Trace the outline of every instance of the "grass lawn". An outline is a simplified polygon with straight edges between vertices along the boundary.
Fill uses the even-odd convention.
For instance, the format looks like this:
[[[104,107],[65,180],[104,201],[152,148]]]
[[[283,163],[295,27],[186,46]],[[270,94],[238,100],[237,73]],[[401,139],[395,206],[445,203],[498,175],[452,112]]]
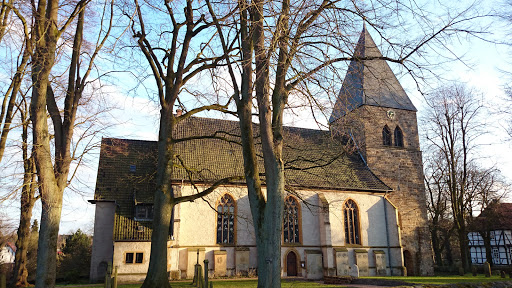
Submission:
[[[214,288],[257,288],[257,279],[251,279],[249,280],[213,280]],[[320,288],[343,287],[338,285],[329,285],[312,282],[296,281],[282,280],[281,288],[293,288],[297,287],[314,288]],[[174,288],[191,288],[192,279],[189,281],[171,282],[171,286]],[[103,287],[103,285],[97,285],[85,286],[61,285],[57,285],[57,287],[65,287],[96,288]],[[118,285],[119,288],[139,288],[142,284],[127,284],[125,285]]]
[[[360,277],[366,279],[379,279],[398,280],[407,282],[411,283],[424,284],[443,284],[466,283],[479,283],[483,282],[506,281],[512,281],[512,279],[507,277],[508,278],[502,278],[499,276],[494,275],[489,278],[484,276],[482,273],[476,276],[472,276],[471,274],[467,274],[463,276],[453,275],[448,275],[428,277],[413,277],[415,276],[407,277],[403,277],[399,276],[393,277]]]
[[[418,284],[443,284],[466,283],[474,283],[498,281],[512,281],[510,278],[501,278],[498,276],[493,276],[488,278],[483,275],[479,275],[475,277],[470,274],[463,276],[451,275],[428,277],[402,277],[398,276],[392,277],[360,277],[364,279],[377,279],[396,280]],[[257,279],[241,280],[227,280],[217,279],[213,280],[215,288],[257,288]],[[344,287],[337,285],[329,285],[313,282],[304,281],[282,280],[282,288],[293,288],[295,287],[314,288]],[[191,288],[191,281],[170,282],[173,288]],[[99,288],[104,286],[100,284],[95,285],[57,285],[57,287],[62,287]],[[118,285],[119,288],[139,288],[142,284],[126,284],[124,285]]]

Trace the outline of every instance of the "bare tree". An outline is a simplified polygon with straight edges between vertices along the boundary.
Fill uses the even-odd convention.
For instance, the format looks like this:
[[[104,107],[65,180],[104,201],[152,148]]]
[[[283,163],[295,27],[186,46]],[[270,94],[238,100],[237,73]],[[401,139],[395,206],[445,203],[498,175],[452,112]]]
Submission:
[[[334,78],[331,70],[337,62],[371,60],[378,58],[355,54],[353,50],[354,43],[349,36],[361,28],[351,26],[358,21],[364,22],[376,29],[386,41],[382,27],[389,27],[388,18],[398,12],[389,10],[387,6],[373,5],[360,5],[336,1],[267,1],[261,0],[249,1],[241,0],[237,2],[239,10],[235,17],[236,28],[231,28],[238,32],[240,51],[235,59],[230,57],[229,48],[230,39],[222,25],[217,25],[217,32],[221,39],[226,58],[240,125],[244,162],[244,168],[256,238],[256,244],[258,251],[258,287],[280,287],[281,265],[281,237],[285,184],[282,151],[285,140],[283,136],[283,117],[289,98],[298,95],[314,95],[312,87],[328,90],[322,81],[329,75]],[[404,44],[403,46],[389,40],[390,48],[400,52],[396,57],[380,55],[379,59],[404,64],[407,70],[413,74],[420,65],[415,62],[409,62],[414,54],[427,46],[432,40],[446,32],[453,32],[459,20],[450,19],[446,25],[434,30],[432,34],[423,36],[416,45]],[[256,135],[261,143],[263,158],[263,169],[258,165]],[[252,121],[255,114],[259,123],[258,131],[254,131]],[[215,13],[213,2],[207,1],[212,15]],[[309,103],[317,103],[318,99],[309,98]],[[400,7],[405,3],[397,2]]]
[[[113,21],[113,2],[106,6],[106,23],[98,33],[96,45],[86,59],[90,61],[85,65],[82,42],[85,18],[85,10],[89,1],[83,0],[71,6],[71,11],[66,15],[63,26],[58,28],[60,7],[58,0],[38,1],[35,16],[35,49],[32,58],[32,65],[31,76],[33,85],[30,112],[33,129],[34,156],[42,205],[41,226],[39,236],[36,279],[36,287],[55,287],[57,240],[61,216],[63,192],[68,185],[68,176],[72,160],[71,147],[77,112],[83,94],[90,74],[92,70],[94,61],[110,34]],[[52,70],[54,66],[58,42],[63,34],[74,22],[76,26],[71,52],[67,87],[63,101],[64,107],[59,108],[56,95],[50,81]],[[47,113],[51,116],[53,127],[53,136],[50,132],[47,121]],[[84,72],[80,69],[85,66]]]
[[[135,0],[136,17],[132,25],[132,33],[152,72],[151,77],[156,81],[158,100],[161,108],[158,144],[156,186],[154,197],[154,208],[153,229],[151,241],[151,251],[148,272],[142,287],[170,287],[168,280],[167,267],[167,244],[172,211],[175,205],[187,201],[191,201],[207,195],[221,185],[240,178],[236,175],[220,179],[204,190],[192,195],[178,197],[173,193],[171,180],[175,167],[181,167],[187,169],[187,165],[177,156],[174,148],[175,144],[198,138],[194,137],[175,139],[174,129],[178,123],[201,111],[210,110],[225,110],[228,105],[215,103],[196,107],[189,110],[180,103],[180,96],[186,89],[190,82],[197,80],[201,73],[217,67],[224,57],[222,52],[219,57],[213,53],[212,46],[214,36],[211,32],[213,25],[210,19],[206,16],[204,3],[188,0],[184,3],[168,1],[163,2],[163,7],[154,6],[152,10],[150,5],[141,5]],[[165,17],[165,22],[156,29],[157,33],[149,33],[144,20],[149,17],[153,18]],[[173,114],[173,107],[178,104],[185,111],[182,115]],[[162,39],[161,35],[170,35],[168,39]],[[229,9],[225,11],[228,15],[233,12]],[[184,11],[182,14],[174,11]],[[214,138],[217,136],[204,136]],[[170,26],[167,30],[166,25]]]
[[[483,106],[478,98],[478,94],[463,85],[454,85],[441,88],[433,93],[427,100],[430,110],[427,119],[427,128],[426,137],[429,147],[439,158],[438,168],[433,172],[438,174],[439,183],[442,187],[439,193],[446,193],[447,201],[450,206],[450,210],[460,249],[460,256],[464,269],[469,269],[469,261],[467,253],[467,218],[472,212],[470,196],[481,188],[472,183],[473,168],[476,163],[476,154],[477,140],[483,130],[485,124],[479,118]]]

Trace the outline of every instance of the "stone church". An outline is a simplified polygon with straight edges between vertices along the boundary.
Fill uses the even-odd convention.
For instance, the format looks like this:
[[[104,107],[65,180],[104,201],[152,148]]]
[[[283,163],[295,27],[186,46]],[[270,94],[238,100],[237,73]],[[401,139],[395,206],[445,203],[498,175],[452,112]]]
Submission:
[[[363,28],[344,81],[330,118],[330,131],[285,127],[286,143],[284,154],[286,185],[281,256],[282,276],[297,276],[313,279],[336,275],[353,275],[358,271],[361,276],[386,275],[402,275],[405,266],[408,275],[433,275],[433,261],[427,224],[426,203],[423,181],[423,170],[415,108],[381,54],[368,32]],[[91,203],[95,204],[95,222],[90,275],[92,282],[103,279],[108,262],[117,268],[120,281],[144,280],[149,262],[156,166],[156,141],[103,138],[101,148],[95,195]],[[167,267],[170,279],[192,278],[194,265],[208,258],[210,277],[257,275],[257,254],[246,186],[243,181],[220,187],[203,199],[179,204],[174,210],[169,234]],[[217,134],[234,141],[214,139],[197,139],[176,144],[176,152],[192,173],[187,173],[183,167],[176,167],[173,178],[175,195],[188,195],[199,192],[217,179],[244,174],[241,147],[235,143],[240,134],[238,121],[191,117],[179,123],[174,138]]]

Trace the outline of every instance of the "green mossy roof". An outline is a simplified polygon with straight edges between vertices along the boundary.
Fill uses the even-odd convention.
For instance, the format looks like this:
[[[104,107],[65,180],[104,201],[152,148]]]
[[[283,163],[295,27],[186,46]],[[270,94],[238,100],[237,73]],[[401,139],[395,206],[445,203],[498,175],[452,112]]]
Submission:
[[[329,131],[289,127],[284,127],[285,146],[283,150],[286,182],[290,187],[301,188],[370,191],[382,192],[392,190],[372,173],[356,153],[349,154],[344,151],[341,144],[331,138]],[[149,239],[151,222],[143,222],[133,221],[134,203],[152,203],[155,184],[157,153],[157,142],[125,139],[104,138],[101,145],[100,158],[95,194],[95,200],[116,200],[117,206],[116,221],[131,222],[122,225],[124,230],[115,232],[115,239]],[[174,139],[202,136],[217,136],[225,139],[198,139],[175,143],[176,154],[184,161],[186,166],[194,171],[193,178],[196,183],[211,183],[219,179],[232,176],[243,176],[243,160],[241,147],[238,143],[240,131],[238,122],[218,119],[191,117],[179,123],[174,132]],[[178,183],[189,181],[185,169],[177,167],[173,179]],[[264,169],[260,158],[260,173]],[[129,233],[125,231],[127,226],[132,227]]]

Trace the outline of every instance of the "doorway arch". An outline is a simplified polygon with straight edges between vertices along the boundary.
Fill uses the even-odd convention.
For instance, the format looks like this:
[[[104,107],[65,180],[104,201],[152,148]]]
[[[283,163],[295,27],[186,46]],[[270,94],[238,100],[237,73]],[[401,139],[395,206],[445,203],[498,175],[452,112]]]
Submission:
[[[298,257],[296,253],[293,251],[289,251],[286,256],[286,268],[287,276],[298,276],[298,266],[297,262]]]

